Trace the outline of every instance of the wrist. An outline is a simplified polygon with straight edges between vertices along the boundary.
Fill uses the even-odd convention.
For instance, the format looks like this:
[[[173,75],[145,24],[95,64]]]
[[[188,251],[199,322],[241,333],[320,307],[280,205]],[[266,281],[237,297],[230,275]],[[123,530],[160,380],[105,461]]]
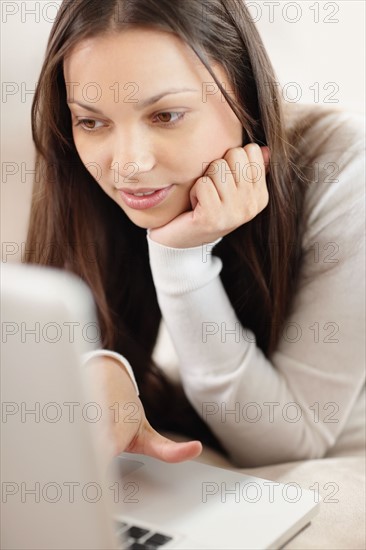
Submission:
[[[173,250],[199,249],[203,249],[206,247],[213,247],[222,240],[223,236],[218,235],[205,238],[197,236],[192,235],[188,241],[182,238],[178,243],[177,239],[169,241],[166,236],[162,241],[159,237],[159,229],[152,229],[148,228],[146,234],[148,241],[153,242],[162,247]]]
[[[170,247],[157,243],[151,239],[147,233],[148,248],[150,265],[153,278],[156,289],[164,293],[172,295],[181,295],[198,289],[206,285],[220,273],[222,266],[222,262],[220,258],[212,255],[212,251],[214,247],[221,239],[200,246],[183,249]]]

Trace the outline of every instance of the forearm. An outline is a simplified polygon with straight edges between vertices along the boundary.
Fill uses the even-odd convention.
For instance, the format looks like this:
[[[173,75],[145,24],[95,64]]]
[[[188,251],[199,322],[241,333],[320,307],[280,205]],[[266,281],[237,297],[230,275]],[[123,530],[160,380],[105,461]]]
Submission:
[[[242,328],[227,299],[218,279],[190,295],[184,296],[184,300],[165,299],[164,295],[160,295],[159,303],[178,355],[182,381],[187,395],[192,404],[209,426],[238,465],[247,466],[321,457],[335,441],[326,433],[322,433],[321,426],[310,407],[314,403],[307,403],[294,393],[284,377],[256,346],[253,333]],[[197,308],[197,300],[206,304],[205,310]],[[277,356],[278,363],[286,359]],[[216,334],[209,334],[212,329]]]
[[[84,364],[86,363],[91,364],[93,360],[94,364],[98,358],[102,358],[105,365],[111,365],[116,364],[125,371],[128,375],[135,389],[137,395],[139,395],[139,390],[135,378],[132,367],[127,359],[119,353],[108,350],[100,349],[89,352],[83,355],[82,360]],[[99,374],[102,375],[102,373]]]
[[[180,372],[187,396],[238,465],[247,466],[322,457],[333,444],[342,426],[338,415],[327,420],[324,407],[331,401],[344,418],[358,390],[353,383],[351,372],[348,386],[342,375],[337,379],[331,368],[331,348],[324,346],[313,346],[315,367],[303,360],[304,350],[309,347],[304,340],[296,345],[281,341],[270,362],[257,346],[253,333],[242,327],[229,301],[219,276],[218,258],[207,257],[204,265],[200,265],[198,272],[190,268],[190,261],[186,264],[184,251],[163,251],[149,242],[150,260],[160,307],[179,359]],[[347,330],[355,334],[355,327],[347,326]],[[196,251],[196,261],[199,261],[200,252]],[[343,368],[341,355],[338,367]],[[191,250],[188,254],[193,257],[195,251]]]

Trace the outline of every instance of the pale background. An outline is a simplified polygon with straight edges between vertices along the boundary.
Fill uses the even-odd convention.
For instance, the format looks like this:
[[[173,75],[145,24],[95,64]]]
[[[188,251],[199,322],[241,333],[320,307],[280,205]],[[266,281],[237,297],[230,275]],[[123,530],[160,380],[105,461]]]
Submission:
[[[286,101],[318,104],[336,102],[332,104],[348,110],[365,112],[365,35],[364,31],[365,5],[364,0],[346,0],[335,2],[305,0],[294,2],[283,1],[269,2],[259,1],[246,1],[261,34],[284,91]],[[1,193],[1,225],[2,261],[20,261],[22,245],[25,240],[33,178],[32,174],[34,154],[30,128],[30,109],[35,85],[41,66],[47,39],[60,1],[38,1],[1,2],[2,49],[1,62],[2,95],[1,106],[1,162],[2,170]]]

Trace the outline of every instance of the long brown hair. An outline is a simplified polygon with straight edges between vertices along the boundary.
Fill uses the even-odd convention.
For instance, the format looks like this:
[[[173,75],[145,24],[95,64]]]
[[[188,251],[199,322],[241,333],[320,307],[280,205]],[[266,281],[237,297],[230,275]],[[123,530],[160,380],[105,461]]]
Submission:
[[[290,133],[285,123],[282,99],[278,91],[275,74],[260,37],[244,3],[236,0],[96,0],[63,1],[52,29],[32,108],[32,131],[37,153],[35,182],[26,249],[39,252],[28,255],[27,261],[69,269],[85,280],[92,290],[97,306],[104,347],[123,353],[133,365],[148,418],[158,426],[184,431],[184,423],[195,414],[184,399],[165,377],[151,358],[156,341],[161,315],[150,270],[145,229],[135,226],[115,202],[107,196],[81,162],[74,145],[62,66],[65,55],[81,40],[108,32],[117,32],[130,27],[147,27],[174,33],[189,45],[210,73],[243,126],[246,143],[253,142],[270,147],[271,165],[267,178],[270,202],[261,214],[228,235],[212,251],[224,261],[220,276],[228,296],[242,324],[253,331],[258,345],[269,358],[275,348],[294,292],[301,259],[302,205],[307,178],[305,167],[311,163],[296,146],[300,135],[322,114],[316,114]],[[211,61],[218,62],[226,71],[234,90],[237,101],[225,90],[211,69]],[[202,437],[198,415],[189,428],[190,435]]]

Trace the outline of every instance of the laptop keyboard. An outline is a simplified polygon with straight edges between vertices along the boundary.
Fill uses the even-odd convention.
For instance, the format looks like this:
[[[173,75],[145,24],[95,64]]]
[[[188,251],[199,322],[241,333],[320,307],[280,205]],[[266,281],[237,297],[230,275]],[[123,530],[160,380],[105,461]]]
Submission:
[[[116,521],[117,535],[123,544],[123,550],[154,550],[162,548],[170,541],[173,540],[173,537],[154,530],[151,530],[133,525],[118,520]]]

